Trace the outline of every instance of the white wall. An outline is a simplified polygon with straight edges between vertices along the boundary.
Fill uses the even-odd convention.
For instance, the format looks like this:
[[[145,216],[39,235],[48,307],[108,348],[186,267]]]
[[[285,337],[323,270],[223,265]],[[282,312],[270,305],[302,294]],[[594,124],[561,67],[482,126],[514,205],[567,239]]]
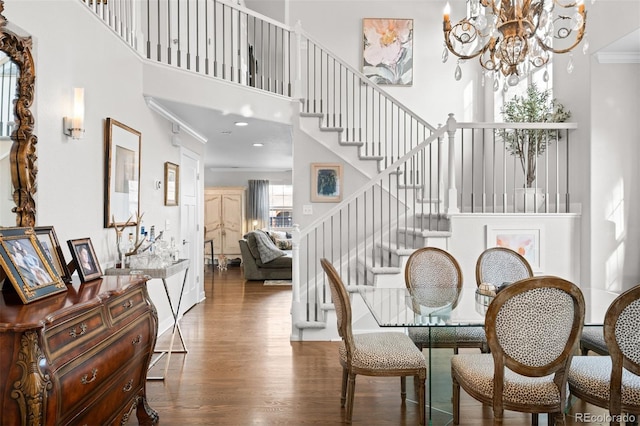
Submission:
[[[36,74],[36,93],[34,107],[38,162],[36,203],[38,225],[53,225],[68,262],[72,259],[66,245],[66,240],[90,237],[102,268],[113,266],[116,256],[115,231],[104,228],[103,208],[104,204],[104,121],[109,116],[142,133],[141,163],[141,209],[145,226],[155,225],[158,230],[162,229],[167,218],[173,225],[168,236],[174,235],[180,241],[180,207],[164,207],[163,190],[154,190],[153,181],[163,180],[164,162],[169,161],[179,164],[181,152],[170,144],[170,124],[148,109],[143,98],[142,60],[107,28],[102,25],[82,3],[76,0],[37,1],[33,0],[7,0],[5,4],[4,17],[29,33],[33,37]],[[85,87],[85,134],[82,140],[72,140],[63,135],[62,118],[72,112],[72,91],[74,87]],[[150,285],[150,292],[158,311],[161,327],[166,326],[171,314],[161,285]],[[182,139],[187,148],[201,154],[204,146],[186,136]],[[175,277],[177,286],[181,277]]]
[[[616,290],[627,289],[640,283],[640,250],[638,244],[640,240],[640,218],[637,213],[640,206],[640,167],[640,148],[638,144],[640,138],[640,89],[640,64],[598,64],[594,59],[592,69],[592,87],[591,112],[592,116],[591,129],[591,171],[590,182],[592,191],[591,206],[591,258],[601,260],[590,264],[592,281],[595,286]]]

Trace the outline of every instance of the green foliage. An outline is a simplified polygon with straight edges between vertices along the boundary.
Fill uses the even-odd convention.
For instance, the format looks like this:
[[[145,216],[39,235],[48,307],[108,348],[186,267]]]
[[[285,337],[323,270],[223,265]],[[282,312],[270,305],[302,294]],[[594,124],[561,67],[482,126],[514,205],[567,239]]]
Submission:
[[[534,83],[528,87],[525,96],[515,96],[509,101],[505,103],[501,111],[505,122],[517,122],[532,123],[543,122],[547,123],[554,122],[564,122],[571,116],[570,112],[554,98],[550,100],[551,94],[550,90],[540,91]],[[508,152],[519,159],[526,181],[526,186],[531,188],[536,176],[535,171],[538,157],[544,153],[550,143],[559,139],[559,133],[555,130],[517,129],[507,129],[500,132]]]

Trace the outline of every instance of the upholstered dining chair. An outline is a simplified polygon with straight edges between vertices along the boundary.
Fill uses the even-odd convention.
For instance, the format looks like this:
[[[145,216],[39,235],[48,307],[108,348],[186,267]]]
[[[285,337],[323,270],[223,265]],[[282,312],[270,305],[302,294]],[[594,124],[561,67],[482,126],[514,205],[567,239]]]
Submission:
[[[346,422],[351,423],[353,411],[356,375],[377,376],[399,376],[401,380],[401,398],[404,404],[406,397],[406,376],[414,376],[418,391],[418,407],[420,411],[420,423],[425,424],[425,383],[427,372],[426,360],[406,334],[399,332],[382,332],[353,334],[351,326],[352,315],[350,300],[344,284],[332,264],[326,259],[321,259],[321,264],[328,278],[333,302],[336,310],[338,332],[342,339],[339,351],[343,374],[341,398],[341,405],[347,409]]]
[[[504,247],[493,247],[483,251],[478,258],[476,264],[476,282],[478,286],[482,283],[489,283],[498,287],[506,283],[512,283],[527,278],[533,277],[533,271],[529,263],[524,257],[514,250]]]
[[[423,247],[413,252],[408,259],[405,268],[405,282],[407,287],[411,289],[461,289],[463,281],[462,273],[459,264],[451,254],[444,250],[434,247]],[[458,348],[479,348],[483,353],[488,351],[487,341],[483,328],[478,326],[464,327],[409,327],[408,334],[421,351],[424,347],[439,348],[454,348],[454,353],[458,353]],[[442,300],[425,300],[421,302],[428,306],[431,302],[435,306],[448,301]],[[442,291],[443,297],[451,297],[451,292]],[[452,303],[455,306],[457,300]]]
[[[549,413],[564,425],[564,414],[567,401],[567,376],[574,348],[579,337],[584,319],[585,305],[582,293],[576,285],[557,277],[545,276],[525,279],[512,284],[499,292],[488,308],[485,319],[485,328],[491,354],[461,354],[452,356],[451,364],[454,408],[454,424],[459,424],[460,386],[473,398],[493,408],[494,424],[503,424],[504,409],[532,413],[532,424],[537,424],[538,413]]]
[[[588,352],[591,351],[599,355],[608,355],[609,353],[604,337],[604,331],[602,326],[585,326],[582,331],[582,335],[580,339],[580,348],[582,356],[588,355]]]
[[[634,414],[636,423],[640,414],[640,343],[638,331],[640,327],[640,284],[618,296],[609,307],[605,315],[604,324],[604,337],[610,356],[582,356],[574,357],[569,372],[568,381],[571,394],[587,402],[603,408],[608,408],[611,416],[611,424],[617,424],[621,421],[625,421],[621,412]]]

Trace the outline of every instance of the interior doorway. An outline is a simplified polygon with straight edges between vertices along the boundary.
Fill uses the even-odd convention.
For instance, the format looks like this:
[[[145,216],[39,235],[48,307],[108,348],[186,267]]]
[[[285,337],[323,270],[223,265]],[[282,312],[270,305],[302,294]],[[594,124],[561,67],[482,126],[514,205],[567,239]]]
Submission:
[[[182,242],[178,242],[181,246],[181,257],[190,259],[190,266],[181,306],[181,315],[201,300],[204,293],[202,276],[203,272],[203,234],[200,230],[201,216],[201,198],[202,190],[199,178],[200,156],[186,148],[181,148],[180,175],[180,204],[181,208],[180,216]]]

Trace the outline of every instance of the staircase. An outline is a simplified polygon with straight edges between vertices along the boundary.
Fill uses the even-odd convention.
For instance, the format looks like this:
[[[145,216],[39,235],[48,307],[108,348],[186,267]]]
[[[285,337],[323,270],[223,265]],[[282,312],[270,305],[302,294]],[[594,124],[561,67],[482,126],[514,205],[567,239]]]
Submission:
[[[449,240],[452,234],[450,214],[465,206],[465,188],[470,188],[470,211],[475,212],[477,200],[482,200],[481,210],[486,210],[485,198],[503,199],[502,212],[507,212],[507,201],[516,184],[514,170],[508,170],[506,160],[501,163],[496,153],[490,170],[483,155],[488,151],[482,138],[482,165],[470,167],[463,162],[470,157],[475,162],[476,136],[486,138],[486,145],[504,157],[505,148],[496,148],[496,136],[504,124],[495,125],[489,130],[475,123],[456,123],[451,115],[444,127],[435,128],[343,60],[321,45],[299,27],[292,28],[226,0],[187,0],[167,3],[162,7],[156,2],[147,2],[144,8],[137,9],[134,1],[99,2],[80,0],[147,60],[292,99],[298,105],[300,129],[342,158],[343,165],[365,176],[369,180],[324,215],[294,234],[293,265],[292,340],[324,340],[337,338],[327,280],[320,266],[320,258],[329,258],[352,293],[361,286],[403,286],[404,263],[415,249],[426,245],[449,249]],[[365,307],[359,306],[360,297],[354,299],[354,329],[378,328]],[[471,154],[456,160],[454,134],[460,128],[463,148],[471,140]],[[561,192],[557,189],[555,207],[558,212]],[[456,192],[456,179],[461,181],[461,193]],[[465,140],[464,130],[468,130],[471,136]],[[497,212],[497,202],[492,207]]]

